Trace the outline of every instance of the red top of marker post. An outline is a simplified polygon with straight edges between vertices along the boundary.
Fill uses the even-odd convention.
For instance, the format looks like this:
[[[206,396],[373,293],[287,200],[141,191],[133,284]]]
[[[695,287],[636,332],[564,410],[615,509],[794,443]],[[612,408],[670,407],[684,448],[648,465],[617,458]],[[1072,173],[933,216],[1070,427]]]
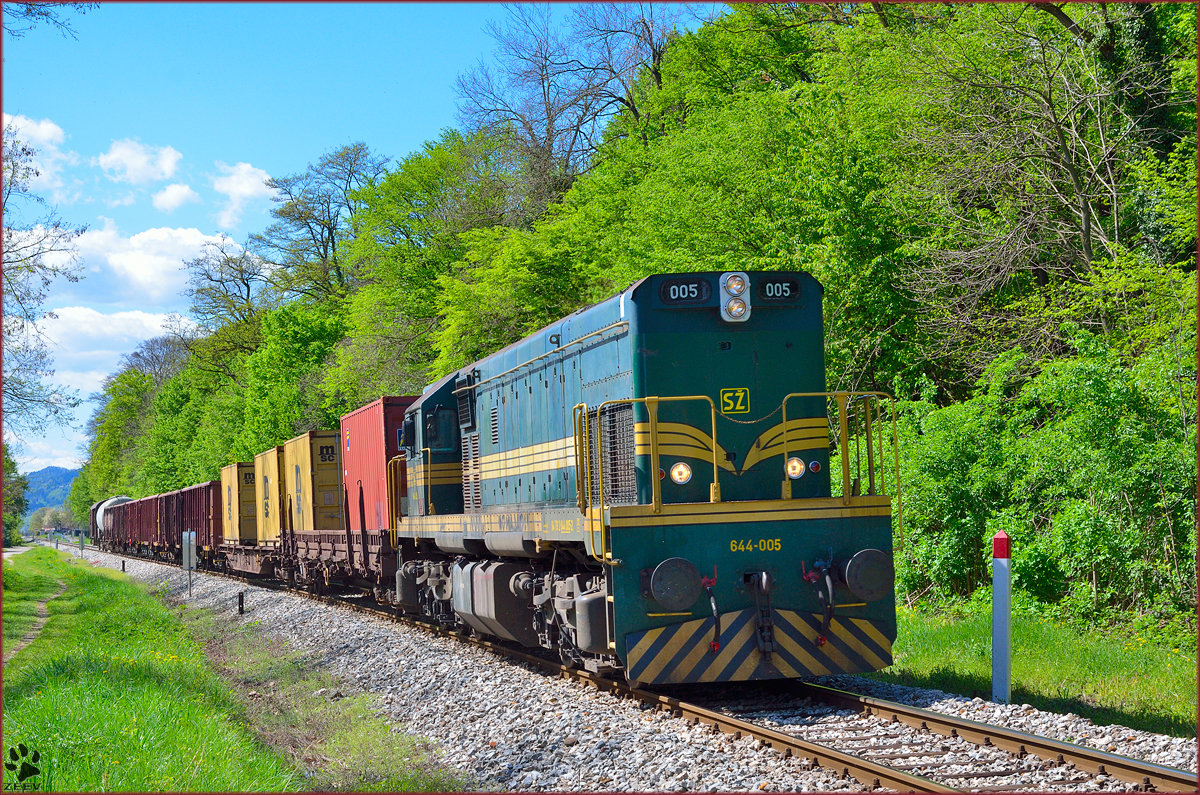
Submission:
[[[997,558],[1006,559],[1010,558],[1011,543],[1010,537],[1002,530],[995,534],[992,540],[993,546],[993,559]]]

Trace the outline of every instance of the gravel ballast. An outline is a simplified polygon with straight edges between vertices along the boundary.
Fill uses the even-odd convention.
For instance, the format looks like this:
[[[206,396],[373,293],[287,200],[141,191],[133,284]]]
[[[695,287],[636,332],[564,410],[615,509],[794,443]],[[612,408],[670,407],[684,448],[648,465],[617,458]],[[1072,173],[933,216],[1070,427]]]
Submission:
[[[119,569],[124,559],[127,573],[192,606],[212,608],[275,636],[345,682],[345,686],[375,694],[379,713],[401,730],[430,739],[441,748],[440,762],[465,771],[481,788],[554,791],[860,791],[861,785],[762,747],[752,738],[737,740],[628,701],[503,660],[491,652],[414,628],[289,594],[199,573],[193,574],[191,598],[187,597],[187,574],[175,567],[87,550],[84,556],[95,564]],[[1096,726],[1082,717],[1040,711],[1026,705],[1000,705],[936,691],[885,684],[851,675],[822,678],[821,683],[915,706],[1075,742],[1173,767],[1196,770],[1196,741],[1111,726]],[[849,712],[809,718],[791,714],[787,705],[773,704],[774,712],[749,703],[744,706],[747,718],[816,739],[814,720],[851,723]],[[1062,783],[1061,771],[1021,771],[1031,782]],[[1117,782],[1101,779],[1073,789],[1126,789]],[[245,615],[236,615],[237,592],[245,591]],[[980,763],[970,749],[962,749],[964,765]],[[741,704],[728,709],[738,715]]]

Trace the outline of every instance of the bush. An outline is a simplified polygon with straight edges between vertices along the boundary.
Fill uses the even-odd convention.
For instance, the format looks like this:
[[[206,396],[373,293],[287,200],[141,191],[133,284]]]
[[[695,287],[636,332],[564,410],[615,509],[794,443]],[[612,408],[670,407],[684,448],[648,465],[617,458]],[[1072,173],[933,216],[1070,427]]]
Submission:
[[[989,580],[990,537],[1001,528],[1013,538],[1014,587],[1045,604],[1057,604],[1064,615],[1088,621],[1101,620],[1113,610],[1157,615],[1163,621],[1195,610],[1195,370],[1162,363],[1192,360],[1178,354],[1191,340],[1162,342],[1130,367],[1094,336],[1066,326],[1076,355],[1035,366],[1018,349],[996,359],[981,381],[975,397],[940,409],[927,399],[902,404],[906,547],[899,563],[899,588],[910,595],[942,600],[966,598]]]

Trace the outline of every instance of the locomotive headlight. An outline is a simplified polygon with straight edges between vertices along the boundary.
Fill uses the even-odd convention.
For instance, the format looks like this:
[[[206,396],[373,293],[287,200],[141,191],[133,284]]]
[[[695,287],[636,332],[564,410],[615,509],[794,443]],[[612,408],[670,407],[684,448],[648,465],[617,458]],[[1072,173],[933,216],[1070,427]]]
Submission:
[[[793,480],[798,479],[805,474],[805,464],[799,457],[790,457],[786,463],[786,472],[788,477]]]
[[[719,280],[720,294],[720,300],[718,304],[721,318],[724,322],[733,323],[741,323],[747,321],[751,315],[751,301],[749,287],[749,275],[744,272],[730,272],[722,275]]]
[[[676,484],[683,485],[690,481],[692,474],[691,466],[683,462],[678,462],[671,467],[670,472],[670,477]]]

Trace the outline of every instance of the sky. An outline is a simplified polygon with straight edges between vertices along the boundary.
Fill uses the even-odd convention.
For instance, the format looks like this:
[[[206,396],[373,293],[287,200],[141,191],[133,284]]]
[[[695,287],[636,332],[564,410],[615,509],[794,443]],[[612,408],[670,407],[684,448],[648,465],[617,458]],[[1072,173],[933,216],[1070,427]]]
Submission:
[[[186,314],[184,261],[197,257],[204,245],[228,235],[237,244],[270,225],[271,195],[263,180],[300,172],[326,152],[359,140],[386,157],[401,159],[456,122],[455,77],[491,55],[493,43],[483,30],[488,20],[502,21],[505,11],[496,3],[104,3],[82,15],[67,12],[77,39],[42,24],[20,38],[3,38],[3,117],[39,150],[34,188],[68,225],[88,227],[77,240],[82,280],[53,283],[45,307],[57,316],[42,322],[57,367],[53,381],[89,396],[141,341],[160,334],[169,314]],[[82,462],[83,425],[94,407],[85,401],[76,413],[74,427],[20,439],[15,451],[22,473],[53,465],[74,468]]]

